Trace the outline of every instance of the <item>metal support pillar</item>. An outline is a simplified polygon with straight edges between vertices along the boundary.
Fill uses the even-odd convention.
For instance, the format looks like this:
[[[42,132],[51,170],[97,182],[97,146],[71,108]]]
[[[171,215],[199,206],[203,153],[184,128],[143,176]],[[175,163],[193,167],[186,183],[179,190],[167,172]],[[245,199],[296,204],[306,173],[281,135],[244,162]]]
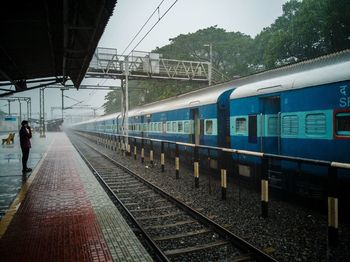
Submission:
[[[44,88],[40,88],[40,137],[42,138],[46,137],[45,130],[45,110],[44,91],[45,90]]]
[[[19,126],[21,126],[22,118],[22,111],[21,100],[18,100],[19,104]]]
[[[150,144],[150,164],[152,168],[154,165],[153,150],[153,142],[151,139]]]
[[[137,149],[136,138],[134,138],[134,160],[137,160]]]
[[[212,83],[212,62],[213,58],[212,47],[212,43],[208,44],[206,44],[203,46],[209,47],[209,60],[210,62],[208,66],[208,81],[210,87]]]
[[[29,120],[28,120],[31,124],[32,118],[32,109],[31,100],[29,100],[29,107],[30,111],[29,116]]]
[[[208,74],[209,82],[209,86],[211,86],[212,82],[212,60],[213,56],[212,49],[212,43],[209,44],[210,52],[210,64],[208,70],[209,68],[208,72],[209,70]]]
[[[25,101],[27,102],[27,120],[29,123],[29,125],[31,125],[30,114],[29,108],[30,102],[29,103],[30,100]]]
[[[268,203],[269,199],[268,192],[268,171],[269,161],[267,157],[263,156],[262,158],[261,169],[261,213],[262,211],[261,215],[263,218],[267,218],[268,216]]]
[[[194,172],[195,184],[195,188],[199,188],[199,150],[197,146],[195,146],[194,149]]]
[[[164,147],[164,143],[162,140],[161,145],[161,172],[164,172],[165,170],[165,156]]]
[[[332,166],[328,168],[328,246],[332,247],[336,247],[338,244],[338,207],[337,186],[337,170],[336,168]]]
[[[129,129],[128,122],[128,114],[129,106],[128,89],[128,82],[129,68],[128,57],[126,57],[125,60],[125,101],[125,128],[126,142],[127,146],[129,144],[128,139],[128,127]]]
[[[40,138],[42,135],[42,103],[41,98],[42,100],[41,93],[41,89],[39,89],[39,128]]]
[[[8,114],[10,117],[11,113],[11,104],[9,104],[13,101],[9,100],[8,101]]]
[[[228,157],[226,152],[221,152],[221,159],[222,157],[224,161],[221,161],[220,166],[221,166],[220,171],[221,169],[221,182],[222,200],[226,200],[227,196],[227,162],[229,158]]]
[[[176,179],[179,179],[179,169],[180,165],[179,156],[179,145],[177,144],[174,146],[176,147],[175,150],[175,169]]]
[[[64,90],[62,87],[61,91],[62,95],[62,113],[61,111],[62,116],[60,117],[62,117],[62,121],[63,121],[64,115]]]
[[[144,163],[144,140],[142,137],[141,146],[141,163]]]

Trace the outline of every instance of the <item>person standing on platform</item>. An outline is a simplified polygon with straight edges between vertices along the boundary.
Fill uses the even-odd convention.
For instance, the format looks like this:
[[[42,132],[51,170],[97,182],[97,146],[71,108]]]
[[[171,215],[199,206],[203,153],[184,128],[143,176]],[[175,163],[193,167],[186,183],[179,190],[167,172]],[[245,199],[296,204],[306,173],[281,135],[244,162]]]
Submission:
[[[31,147],[30,139],[32,136],[31,129],[28,125],[28,121],[24,120],[23,120],[21,124],[21,128],[19,133],[20,137],[20,144],[22,152],[22,172],[24,173],[32,171],[32,169],[27,167],[27,161],[29,156],[29,152]]]

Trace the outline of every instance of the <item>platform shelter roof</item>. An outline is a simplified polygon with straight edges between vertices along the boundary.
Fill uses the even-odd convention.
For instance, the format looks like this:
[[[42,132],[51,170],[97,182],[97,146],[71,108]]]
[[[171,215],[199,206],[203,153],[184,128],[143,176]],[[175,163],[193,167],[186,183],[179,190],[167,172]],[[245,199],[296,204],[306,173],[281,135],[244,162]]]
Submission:
[[[41,83],[52,79],[62,83],[69,77],[77,89],[85,74],[97,45],[116,4],[116,0],[36,0],[32,1],[4,1],[1,6],[0,27],[1,42],[0,47],[0,85],[11,84],[17,89],[6,92],[5,88],[1,88],[0,96],[28,89],[27,83]],[[32,79],[41,79],[36,82]]]

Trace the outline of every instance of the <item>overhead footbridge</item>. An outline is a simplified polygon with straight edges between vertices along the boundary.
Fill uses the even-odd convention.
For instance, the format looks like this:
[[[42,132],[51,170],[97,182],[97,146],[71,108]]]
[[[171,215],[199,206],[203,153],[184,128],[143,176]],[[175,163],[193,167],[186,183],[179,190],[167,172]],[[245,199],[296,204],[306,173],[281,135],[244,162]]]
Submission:
[[[142,52],[135,51],[127,55],[119,55],[116,50],[118,49],[98,47],[95,52],[85,77],[88,78],[101,78],[124,79],[127,73],[129,80],[161,79],[184,80],[188,80],[208,82],[215,84],[228,81],[224,74],[213,68],[209,62],[203,61],[192,61],[169,59],[163,58],[161,54],[156,53]]]

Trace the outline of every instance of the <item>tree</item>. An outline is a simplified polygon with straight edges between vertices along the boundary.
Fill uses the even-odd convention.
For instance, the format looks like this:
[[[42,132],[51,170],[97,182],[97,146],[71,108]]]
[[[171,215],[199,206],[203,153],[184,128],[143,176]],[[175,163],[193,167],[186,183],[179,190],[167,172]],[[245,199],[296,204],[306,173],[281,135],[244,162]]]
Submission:
[[[171,43],[153,51],[162,54],[164,58],[184,60],[209,61],[209,51],[205,44],[213,44],[213,67],[221,71],[230,79],[240,76],[244,76],[258,71],[317,57],[326,54],[350,48],[350,0],[291,0],[283,5],[283,14],[275,20],[271,26],[265,28],[253,39],[249,36],[239,32],[228,32],[215,26],[199,30],[195,33],[183,34],[170,39]],[[130,108],[163,99],[203,87],[207,84],[186,81],[162,80],[147,80],[145,81],[130,81],[130,86],[133,85],[136,89],[130,88]],[[114,91],[106,96],[105,112],[113,112],[120,111],[120,92]]]
[[[350,2],[345,0],[336,1],[330,0],[306,0],[302,1],[292,0],[283,5],[283,15],[277,19],[270,27],[264,29],[255,39],[258,50],[256,63],[262,64],[267,68],[271,68],[277,66],[311,58],[345,49],[350,47],[350,19],[348,15],[350,11]]]
[[[105,97],[105,101],[106,101],[103,105],[105,113],[106,114],[115,113],[120,111],[121,107],[121,93],[122,92],[114,90],[116,91],[109,91]]]
[[[180,35],[171,39],[171,43],[161,48],[157,48],[154,52],[162,53],[165,58],[189,60],[209,61],[209,50],[205,45],[211,43],[213,46],[213,56],[212,54],[213,67],[226,74],[230,78],[239,75],[245,75],[250,72],[249,65],[254,54],[252,51],[254,42],[252,38],[239,32],[227,32],[223,29],[213,26],[208,28],[199,30],[197,32],[184,35]]]

